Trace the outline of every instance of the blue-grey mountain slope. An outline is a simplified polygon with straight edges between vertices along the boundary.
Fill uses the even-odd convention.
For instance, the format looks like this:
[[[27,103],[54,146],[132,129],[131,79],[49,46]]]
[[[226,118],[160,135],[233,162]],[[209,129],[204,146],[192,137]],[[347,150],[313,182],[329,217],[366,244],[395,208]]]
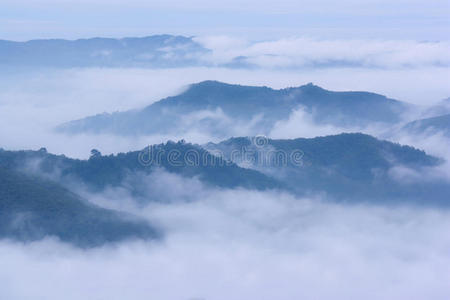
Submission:
[[[450,114],[440,116],[413,121],[407,124],[402,129],[411,134],[425,134],[427,135],[440,133],[450,138]]]
[[[61,241],[70,243],[80,247],[93,247],[112,242],[117,242],[128,239],[151,239],[159,237],[159,233],[147,223],[132,216],[95,206],[87,202],[65,188],[54,182],[35,176],[28,175],[0,166],[0,239],[5,238],[27,242],[38,240],[48,237],[58,237]]]
[[[433,168],[441,164],[440,160],[414,148],[376,139],[368,135],[360,134],[341,134],[333,136],[319,137],[310,139],[274,140],[270,139],[261,141],[257,138],[232,138],[217,144],[210,143],[203,146],[210,151],[233,161],[240,165],[255,169],[268,175],[272,176],[282,182],[297,194],[307,195],[323,192],[329,197],[341,201],[372,201],[378,203],[415,203],[445,205],[450,204],[448,197],[450,190],[450,183],[444,180],[429,181],[421,176],[427,172],[432,172]],[[414,174],[415,178],[405,178],[401,175],[403,170],[408,170],[407,174]]]
[[[106,38],[96,38],[73,40],[54,39],[46,40],[33,40],[25,42],[19,42],[0,40],[0,66],[7,67],[21,67],[25,68],[40,67],[138,67],[176,67],[197,65],[199,56],[203,55],[209,51],[188,37],[167,35],[156,35],[140,38],[124,38],[120,39]]]
[[[34,173],[43,176],[56,176],[62,185],[69,187],[74,183],[80,183],[93,192],[101,192],[111,187],[117,187],[127,190],[137,199],[144,201],[160,201],[160,195],[148,188],[148,176],[157,174],[160,169],[187,178],[196,178],[207,186],[230,189],[239,188],[263,190],[272,189],[284,190],[302,196],[322,194],[329,200],[378,203],[405,204],[410,203],[428,205],[448,206],[449,184],[446,180],[424,175],[432,173],[443,161],[414,148],[380,140],[364,134],[342,134],[334,136],[328,136],[309,139],[277,140],[261,140],[257,138],[233,138],[218,144],[210,143],[202,147],[182,142],[170,142],[150,147],[144,150],[105,156],[95,151],[89,160],[77,160],[49,154],[44,151],[0,151],[0,163],[11,168],[34,168]]]
[[[428,118],[435,117],[443,115],[450,114],[450,97],[440,101],[436,104],[429,107],[424,111],[422,119],[423,118]]]
[[[190,129],[195,129],[208,132],[217,136],[230,136],[230,129],[241,126],[250,128],[250,132],[254,134],[268,134],[277,121],[288,119],[295,109],[302,109],[311,114],[315,122],[321,124],[331,124],[341,126],[363,126],[380,123],[389,124],[395,123],[401,120],[401,114],[409,109],[409,105],[377,94],[365,92],[335,92],[326,90],[312,84],[291,88],[277,90],[266,87],[259,87],[234,85],[213,81],[207,81],[191,85],[187,90],[179,95],[163,99],[144,108],[128,111],[109,114],[105,113],[66,123],[58,127],[59,131],[69,133],[109,133],[121,135],[143,135],[147,134],[175,132],[179,134]]]
[[[24,169],[37,175],[54,178],[69,187],[71,183],[80,183],[93,192],[100,192],[110,187],[119,187],[126,188],[136,196],[158,201],[148,190],[142,178],[158,170],[162,170],[188,178],[197,178],[207,185],[222,188],[244,188],[261,190],[279,187],[279,182],[255,170],[241,168],[233,163],[225,161],[221,158],[212,155],[201,147],[180,141],[176,143],[172,142],[152,146],[142,150],[114,155],[104,156],[94,150],[90,160],[81,160],[50,154],[43,150],[37,151],[8,151],[0,150],[0,164],[12,169]]]

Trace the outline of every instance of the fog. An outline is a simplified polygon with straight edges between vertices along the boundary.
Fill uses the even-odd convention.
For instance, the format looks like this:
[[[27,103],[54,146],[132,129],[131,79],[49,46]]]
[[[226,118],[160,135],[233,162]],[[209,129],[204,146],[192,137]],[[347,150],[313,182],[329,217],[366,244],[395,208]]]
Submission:
[[[130,242],[88,250],[76,249],[50,238],[26,245],[7,241],[0,241],[0,278],[3,283],[0,295],[2,299],[195,299],[379,299],[448,299],[450,237],[446,234],[450,229],[450,220],[448,211],[410,207],[381,207],[362,205],[341,205],[323,202],[320,196],[303,200],[279,191],[260,192],[241,190],[220,190],[204,187],[194,180],[179,178],[173,175],[159,174],[157,185],[164,188],[172,196],[177,196],[178,201],[153,203],[141,207],[121,193],[95,195],[89,197],[96,203],[126,210],[147,218],[164,230],[164,240],[159,242]]]
[[[403,68],[414,68],[428,66],[439,66],[448,67],[450,60],[448,53],[450,45],[447,41],[435,42],[420,42],[409,40],[401,40],[339,39],[329,40],[300,37],[295,37],[266,41],[252,42],[245,39],[223,36],[197,37],[196,40],[213,50],[210,58],[213,63],[222,62],[229,62],[236,57],[240,57],[253,66],[268,68],[330,67],[349,66],[390,69]]]
[[[401,100],[423,105],[433,104],[450,95],[450,90],[447,79],[450,75],[447,68],[435,67],[427,67],[409,70],[401,69],[388,70],[364,68],[344,68],[293,70],[238,70],[222,68],[190,68],[157,70],[145,69],[80,69],[58,70],[37,70],[30,72],[13,72],[9,74],[2,73],[0,84],[0,133],[1,147],[8,149],[38,149],[45,146],[51,152],[76,157],[87,158],[91,149],[96,148],[106,154],[139,149],[151,144],[180,139],[202,144],[211,141],[218,141],[217,137],[210,135],[201,128],[194,128],[182,134],[144,136],[130,138],[105,135],[83,135],[67,136],[53,132],[54,127],[64,122],[104,112],[111,112],[144,107],[164,97],[178,94],[190,84],[204,80],[218,80],[230,83],[254,85],[264,85],[276,88],[302,85],[311,82],[330,90],[360,90],[376,92]],[[298,118],[299,114],[295,111],[289,121],[281,122],[273,131],[271,137],[280,138],[321,135],[346,131],[359,131],[361,128],[340,128],[316,126],[307,118]],[[236,136],[243,136],[251,133],[242,126],[230,126],[230,131]]]

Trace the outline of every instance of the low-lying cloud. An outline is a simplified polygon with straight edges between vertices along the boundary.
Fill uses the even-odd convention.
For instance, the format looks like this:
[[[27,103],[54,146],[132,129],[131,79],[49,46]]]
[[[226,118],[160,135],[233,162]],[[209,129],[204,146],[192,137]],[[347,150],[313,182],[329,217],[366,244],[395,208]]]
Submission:
[[[261,192],[242,190],[219,190],[202,187],[197,183],[194,188],[173,193],[180,201],[156,202],[141,206],[119,194],[116,202],[107,195],[90,195],[96,203],[108,203],[147,218],[165,230],[165,240],[158,242],[131,242],[89,250],[75,249],[51,239],[24,245],[6,241],[0,241],[0,278],[4,284],[0,292],[0,299],[81,299],[215,299],[358,299],[447,299],[449,276],[448,272],[450,240],[447,233],[450,228],[448,211],[410,207],[389,208],[364,205],[341,205],[324,202],[318,197],[303,200],[279,191]],[[166,175],[158,177],[167,191],[178,186],[188,187],[192,184],[191,180]],[[183,193],[190,195],[191,199],[183,199]]]

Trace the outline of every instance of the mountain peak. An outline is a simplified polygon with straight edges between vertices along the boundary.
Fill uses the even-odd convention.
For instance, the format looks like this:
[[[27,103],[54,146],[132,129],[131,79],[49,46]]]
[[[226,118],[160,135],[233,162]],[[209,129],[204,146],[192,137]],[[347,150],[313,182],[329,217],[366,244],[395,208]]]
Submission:
[[[221,97],[232,94],[236,96],[241,96],[245,94],[253,93],[257,92],[274,91],[274,90],[266,86],[251,86],[236,84],[227,83],[219,81],[213,80],[208,80],[196,83],[190,85],[187,90],[186,93],[198,95],[200,94],[205,95],[205,94],[214,95],[220,95]]]
[[[236,84],[226,83],[221,81],[213,80],[207,80],[196,83],[190,85],[190,88],[195,88],[199,87],[204,88],[243,88],[262,89],[266,89],[275,90],[271,88],[266,86],[255,86]],[[297,87],[293,87],[293,88],[297,88],[305,90],[326,90],[321,87],[311,82],[308,83]],[[280,89],[283,90],[285,89]]]
[[[325,89],[321,88],[322,87],[316,85],[311,82],[308,83],[297,88],[300,89],[301,91],[308,92],[312,92],[325,91]]]
[[[235,86],[232,84],[230,84],[215,80],[206,80],[197,83],[191,84],[190,87],[213,87],[230,86]]]

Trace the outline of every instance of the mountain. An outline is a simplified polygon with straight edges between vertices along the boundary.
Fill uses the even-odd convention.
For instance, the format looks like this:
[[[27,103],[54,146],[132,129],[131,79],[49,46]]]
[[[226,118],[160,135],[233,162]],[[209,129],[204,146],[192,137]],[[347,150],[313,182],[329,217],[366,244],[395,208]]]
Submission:
[[[277,121],[287,120],[296,109],[303,109],[312,116],[314,122],[321,124],[331,124],[341,126],[364,126],[369,124],[380,123],[392,124],[400,121],[402,113],[409,109],[409,105],[377,94],[365,92],[337,92],[329,91],[311,84],[293,88],[288,88],[277,90],[266,87],[258,87],[227,84],[215,81],[205,81],[190,86],[186,91],[176,96],[165,98],[144,108],[111,114],[105,113],[66,123],[58,127],[58,131],[68,133],[109,133],[121,135],[142,135],[156,133],[185,132],[191,129],[205,130],[218,136],[227,136],[234,135],[244,128],[248,128],[252,134],[268,134]]]
[[[105,209],[92,205],[58,184],[35,176],[28,175],[0,166],[0,238],[6,238],[24,241],[32,241],[39,240],[47,236],[57,237],[62,241],[71,243],[80,247],[92,247],[111,242],[116,242],[127,239],[144,238],[142,239],[156,238],[160,235],[145,222],[134,217],[121,213]]]
[[[291,190],[298,194],[307,195],[323,192],[330,198],[341,201],[366,201],[399,203],[408,202],[445,205],[450,204],[447,196],[450,191],[450,186],[445,180],[433,182],[428,181],[421,176],[442,163],[440,160],[414,148],[380,140],[368,135],[360,134],[341,134],[333,136],[320,137],[309,139],[276,140],[260,138],[232,138],[217,144],[210,143],[203,146],[211,152],[233,161],[239,165],[254,169],[273,177],[282,182]]]
[[[96,38],[73,40],[54,39],[44,40],[33,40],[25,42],[19,42],[0,40],[0,66],[32,67],[150,67],[168,67],[197,65],[199,56],[203,55],[209,51],[189,37],[166,35],[156,35],[140,38],[124,38],[120,39],[106,38]]]
[[[79,160],[50,154],[44,149],[37,151],[10,151],[0,150],[0,164],[11,169],[25,170],[26,172],[55,179],[68,186],[72,183],[81,183],[95,193],[109,187],[122,187],[131,191],[134,195],[157,201],[142,182],[142,178],[160,169],[189,178],[196,177],[207,185],[224,188],[234,188],[238,187],[261,190],[271,188],[277,188],[279,183],[269,177],[254,170],[246,169],[212,155],[201,147],[181,141],[176,143],[170,141],[165,144],[154,145],[143,150],[106,156],[101,155],[97,150],[93,150],[91,158],[87,160]]]
[[[450,137],[450,114],[445,114],[447,115],[443,115],[435,117],[417,120],[409,123],[404,126],[402,129],[412,134],[430,134],[443,133],[445,136]]]
[[[424,110],[422,118],[429,118],[447,114],[450,114],[450,97],[440,101],[436,104],[431,106]]]
[[[46,178],[52,178],[70,189],[76,183],[83,185],[93,192],[101,192],[111,187],[116,187],[130,192],[134,198],[143,201],[165,201],[164,196],[152,189],[162,190],[154,182],[160,176],[159,169],[188,178],[196,178],[208,186],[219,188],[240,188],[261,190],[274,189],[283,190],[301,196],[324,194],[326,199],[333,201],[341,201],[402,204],[407,203],[445,206],[449,204],[448,197],[450,186],[445,179],[429,175],[444,162],[415,148],[380,140],[365,134],[354,133],[308,139],[276,140],[259,137],[244,137],[232,138],[217,144],[211,143],[201,146],[190,144],[183,141],[173,142],[151,146],[144,150],[105,156],[93,149],[91,158],[87,160],[77,160],[47,153],[44,149],[37,151],[0,151],[0,164],[11,169],[25,170],[29,173]]]

